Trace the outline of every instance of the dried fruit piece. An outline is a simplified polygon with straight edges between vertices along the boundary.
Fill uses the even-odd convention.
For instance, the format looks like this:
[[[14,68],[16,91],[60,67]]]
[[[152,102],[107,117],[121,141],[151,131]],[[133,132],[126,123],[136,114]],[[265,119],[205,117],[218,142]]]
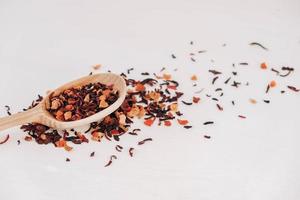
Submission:
[[[171,126],[171,124],[172,126],[171,121],[166,120],[165,122],[164,120],[164,125],[167,126]]]
[[[51,103],[51,109],[54,110],[58,109],[62,104],[60,100],[58,99],[54,99]]]
[[[94,131],[93,133],[92,131],[92,139],[91,137],[92,140],[100,142],[103,137],[104,137],[104,133],[98,131]]]
[[[196,81],[198,79],[196,75],[193,75],[191,78],[191,80]]]
[[[90,100],[90,95],[88,93],[84,98],[84,102],[89,102]]]
[[[170,110],[173,112],[177,112],[178,110],[178,104],[177,103],[173,103],[169,105]]]
[[[69,146],[66,144],[65,143],[64,149],[67,151],[70,151],[74,148],[70,146]]]
[[[126,121],[126,116],[124,114],[120,114],[122,115],[119,115],[119,124],[125,125]]]
[[[174,85],[168,85],[167,87],[168,89],[177,90],[177,87]]]
[[[188,120],[184,120],[178,119],[177,120],[180,125],[187,125],[188,124]]]
[[[100,69],[102,65],[100,64],[95,64],[92,66],[94,70],[96,70]]]
[[[145,86],[143,84],[139,83],[135,86],[135,90],[139,92],[142,91],[146,90],[145,89]]]
[[[148,119],[144,121],[144,124],[148,126],[152,126],[152,125],[154,121],[154,119]]]
[[[63,91],[59,94],[52,96],[55,94],[50,94],[49,101],[46,101],[46,108],[57,120],[64,121],[73,121],[88,117],[102,110],[115,102],[118,98],[119,93],[116,91],[114,91],[113,85],[106,85],[99,82],[94,83],[90,83],[86,85],[80,86],[75,86],[71,88],[67,89]]]
[[[254,99],[251,98],[249,99],[250,103],[255,104],[258,102]]]
[[[145,116],[146,111],[143,106],[139,106],[139,112],[137,116],[139,119]]]
[[[66,141],[62,138],[55,143],[56,147],[65,147],[66,143]]]
[[[64,119],[67,121],[71,119],[72,117],[72,112],[70,111],[68,111],[64,113]]]
[[[197,103],[201,100],[200,99],[199,97],[193,97],[193,103]]]
[[[269,87],[275,87],[276,85],[276,81],[272,80],[269,85],[271,86]]]
[[[67,111],[71,111],[74,110],[74,106],[72,105],[66,105],[65,108]]]
[[[104,100],[100,100],[99,108],[107,108],[109,106],[107,102]]]
[[[171,80],[172,76],[169,74],[163,74],[163,79],[167,80]]]
[[[156,92],[150,92],[149,94],[150,98],[154,100],[154,101],[158,101],[160,97],[160,93]]]
[[[25,136],[24,140],[27,141],[32,141],[32,137],[30,136]]]
[[[102,91],[102,94],[106,96],[107,97],[109,97],[111,92],[111,90],[109,89],[105,89],[107,90]]]
[[[63,119],[64,112],[62,110],[58,110],[55,114],[56,119],[60,120]]]
[[[262,62],[260,66],[261,68],[262,69],[267,69],[267,65],[264,61],[263,64]]]

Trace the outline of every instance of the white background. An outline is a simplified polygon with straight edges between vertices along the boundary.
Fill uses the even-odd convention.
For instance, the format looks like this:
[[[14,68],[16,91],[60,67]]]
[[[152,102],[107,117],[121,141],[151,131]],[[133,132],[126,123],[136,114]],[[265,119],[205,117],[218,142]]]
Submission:
[[[120,144],[127,148],[132,146],[136,148],[134,158],[129,157],[126,148],[123,153],[118,153],[114,150],[115,142],[91,143],[75,147],[74,151],[70,153],[52,146],[43,146],[23,141],[25,134],[16,128],[1,132],[1,139],[8,133],[12,136],[7,143],[0,146],[0,200],[29,199],[33,200],[70,199],[180,199],[277,200],[295,200],[300,198],[300,167],[299,156],[300,148],[299,93],[288,92],[283,95],[279,93],[288,84],[300,87],[300,2],[296,0],[210,1],[199,0],[179,1],[70,1],[65,0],[39,1],[24,1],[0,0],[0,88],[1,94],[0,105],[1,117],[6,115],[4,105],[11,105],[13,112],[17,112],[31,103],[38,93],[44,95],[47,90],[55,88],[61,84],[88,74],[92,70],[91,65],[99,63],[103,65],[102,71],[112,70],[119,73],[131,67],[136,69],[134,77],[143,71],[158,72],[163,66],[178,80],[183,83],[180,89],[186,91],[185,99],[189,100],[197,89],[205,88],[200,104],[192,107],[182,106],[185,117],[191,121],[193,128],[189,130],[174,125],[170,128],[156,127],[146,128],[139,122],[134,126],[143,128],[140,137],[122,136]],[[251,83],[249,87],[243,86],[237,90],[227,86],[221,104],[225,107],[223,112],[218,111],[212,101],[203,95],[212,92],[211,76],[206,70],[213,68],[220,70],[229,75],[233,69],[231,63],[249,62],[249,66],[237,67],[238,79]],[[290,66],[295,68],[296,72],[286,79],[278,77],[270,71],[264,72],[259,69],[259,63],[266,61],[270,67]],[[264,94],[265,87],[273,78],[279,85],[268,94]],[[196,63],[190,62],[188,53],[206,49],[206,54],[196,55]],[[254,41],[261,42],[271,50],[267,51],[247,45]],[[108,168],[103,168],[111,154],[116,154],[119,158]],[[189,78],[193,74],[197,74],[199,79],[197,88],[192,88]],[[153,137],[153,142],[137,147],[136,142],[147,137]],[[213,126],[203,127],[202,122],[212,120],[216,122]],[[259,104],[253,105],[249,103],[248,98],[255,98]],[[261,99],[271,99],[270,105],[263,103]],[[247,119],[243,120],[238,118],[239,114],[247,115]],[[229,104],[231,100],[238,102],[235,108]],[[204,133],[213,137],[209,140],[203,138]],[[88,156],[93,151],[97,152],[93,159]],[[178,59],[170,59],[173,52]],[[16,143],[19,138],[22,142],[19,147]],[[194,40],[194,46],[189,45],[190,40]],[[70,158],[72,162],[65,162],[66,157]]]

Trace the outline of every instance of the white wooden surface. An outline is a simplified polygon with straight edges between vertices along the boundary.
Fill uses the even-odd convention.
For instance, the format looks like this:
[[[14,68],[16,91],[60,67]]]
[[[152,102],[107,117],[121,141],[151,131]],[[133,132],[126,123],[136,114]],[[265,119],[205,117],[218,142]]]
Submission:
[[[188,131],[176,126],[169,128],[144,128],[139,137],[127,136],[122,137],[120,144],[125,147],[135,146],[137,141],[146,137],[152,137],[154,141],[136,148],[134,159],[125,152],[117,154],[118,158],[109,168],[103,168],[112,153],[116,153],[114,147],[116,143],[108,142],[76,146],[74,151],[70,153],[48,146],[41,146],[23,141],[19,147],[15,142],[25,136],[17,127],[1,133],[1,139],[7,132],[12,136],[6,144],[0,146],[0,198],[6,200],[29,199],[33,200],[68,199],[178,199],[279,200],[284,199],[295,200],[300,198],[299,123],[300,100],[299,95],[291,92],[285,95],[279,94],[279,90],[288,84],[300,86],[300,2],[295,0],[211,1],[198,0],[182,1],[78,1],[57,0],[47,1],[15,1],[1,0],[0,5],[0,106],[1,116],[5,116],[4,105],[9,104],[12,108],[12,112],[16,112],[27,106],[37,94],[44,94],[48,90],[89,73],[93,64],[102,63],[104,72],[109,69],[115,72],[121,72],[131,67],[136,68],[136,77],[142,71],[157,72],[164,66],[181,82],[187,98],[193,95],[189,78],[195,72],[199,77],[199,88],[204,87],[209,91],[211,78],[206,71],[212,66],[229,74],[232,70],[231,64],[245,61],[250,63],[248,67],[238,69],[240,79],[250,81],[250,86],[236,91],[229,87],[225,92],[223,114],[216,110],[215,105],[203,97],[203,101],[195,107],[182,107],[183,111],[194,126]],[[272,73],[264,73],[258,67],[262,60],[275,67],[286,66],[294,67],[297,71],[288,79],[280,79]],[[270,93],[271,105],[260,102],[256,105],[249,104],[248,99],[253,98],[260,100],[267,97],[264,94],[265,85],[272,79],[277,80],[279,86]],[[207,53],[196,57],[197,63],[192,63],[188,58],[188,52],[205,49]],[[266,52],[258,48],[247,46],[252,41],[261,42],[271,50]],[[215,126],[203,127],[202,123],[208,120],[216,121]],[[246,121],[236,118],[239,113],[247,116]],[[212,135],[212,140],[204,140],[203,134]],[[234,98],[238,105],[233,108],[229,103]],[[93,151],[97,152],[92,160],[88,155]],[[176,54],[177,60],[169,58],[172,53]],[[194,40],[194,46],[189,45],[190,40]],[[173,68],[178,68],[178,73],[173,73]],[[135,127],[143,127],[139,121]],[[65,162],[66,157],[71,159],[70,163]]]

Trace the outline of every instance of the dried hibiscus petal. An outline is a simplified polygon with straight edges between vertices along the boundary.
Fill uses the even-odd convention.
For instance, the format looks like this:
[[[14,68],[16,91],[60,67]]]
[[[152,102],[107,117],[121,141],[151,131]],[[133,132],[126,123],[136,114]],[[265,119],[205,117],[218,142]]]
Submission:
[[[154,119],[148,119],[144,121],[144,124],[148,126],[152,126],[152,125],[154,121]]]
[[[129,150],[129,153],[130,157],[133,157],[133,152],[134,148],[131,147]]]
[[[143,140],[139,142],[138,141],[138,145],[142,145],[146,142],[148,141],[152,141],[152,138],[147,138]]]
[[[112,134],[110,135],[119,135],[119,131],[115,129],[113,131],[112,129],[110,133]]]
[[[167,88],[169,89],[176,90],[178,88],[174,85],[168,85]]]
[[[177,120],[180,125],[184,125],[183,126],[188,124],[188,120],[184,120],[178,119]]]
[[[197,103],[201,100],[200,99],[199,97],[193,97],[193,103]]]
[[[166,120],[168,121],[164,121],[164,125],[167,126],[171,126],[171,124],[172,126],[171,121]]]

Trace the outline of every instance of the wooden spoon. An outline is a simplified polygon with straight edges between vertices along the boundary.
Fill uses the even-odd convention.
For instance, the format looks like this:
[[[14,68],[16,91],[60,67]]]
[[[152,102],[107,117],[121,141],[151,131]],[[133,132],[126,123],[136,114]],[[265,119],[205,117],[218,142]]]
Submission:
[[[111,73],[102,73],[84,77],[68,83],[58,88],[49,94],[35,107],[24,112],[17,113],[7,117],[0,118],[0,131],[15,126],[33,122],[42,124],[51,127],[55,129],[67,129],[81,126],[89,124],[96,121],[100,121],[102,119],[106,116],[110,114],[120,107],[124,100],[126,95],[126,85],[125,81],[121,76]],[[59,121],[56,119],[47,111],[46,106],[50,104],[49,99],[50,94],[55,95],[59,94],[65,90],[73,87],[86,85],[90,83],[100,82],[104,84],[109,85],[113,84],[113,89],[120,91],[118,100],[111,105],[105,109],[93,115],[80,120],[72,121]]]

